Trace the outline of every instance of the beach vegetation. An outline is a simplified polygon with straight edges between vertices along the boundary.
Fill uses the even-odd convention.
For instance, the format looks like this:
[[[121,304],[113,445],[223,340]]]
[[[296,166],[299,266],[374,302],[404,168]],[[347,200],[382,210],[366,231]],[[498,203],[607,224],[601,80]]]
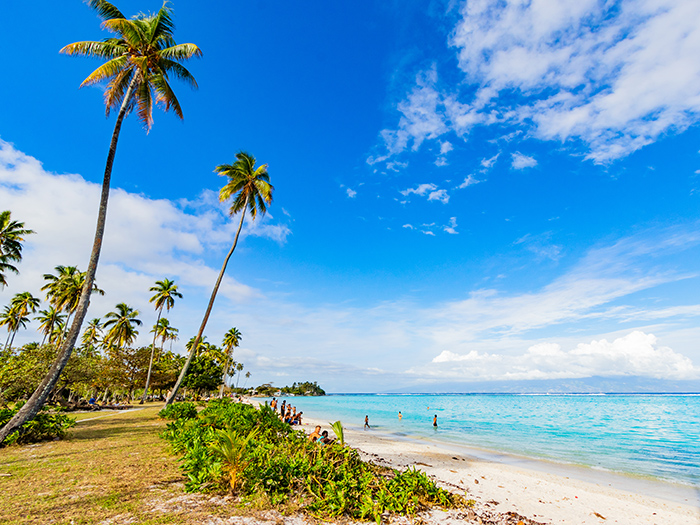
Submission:
[[[342,425],[341,421],[337,421],[333,423],[328,423],[330,424],[331,428],[335,434],[338,441],[343,445],[345,444],[344,437],[343,425]]]
[[[228,178],[227,184],[220,189],[219,198],[220,202],[231,201],[229,212],[231,216],[241,212],[241,217],[232,245],[226,256],[214,286],[199,329],[185,363],[171,394],[166,401],[167,405],[173,402],[194,358],[208,321],[217,294],[229,261],[236,247],[246,214],[250,214],[251,220],[255,220],[258,215],[264,215],[272,199],[274,188],[270,183],[267,164],[258,165],[255,157],[248,153],[242,151],[236,154],[236,161],[232,164],[223,164],[216,167],[214,171],[219,174]]]
[[[67,430],[75,425],[76,420],[60,412],[45,407],[33,420],[8,436],[2,445],[22,444],[33,443],[57,438],[61,438],[65,436]],[[0,426],[6,424],[19,410],[23,403],[19,402],[12,408],[0,408]]]
[[[357,451],[337,443],[323,445],[309,441],[305,433],[296,431],[281,421],[269,406],[263,404],[259,409],[225,398],[211,401],[194,418],[189,407],[187,414],[168,423],[162,437],[169,442],[174,453],[180,456],[181,467],[187,477],[186,490],[235,494],[242,505],[269,506],[283,510],[299,510],[319,519],[331,519],[343,516],[355,519],[373,519],[380,523],[383,513],[413,515],[432,506],[448,508],[465,504],[462,498],[440,488],[423,472],[411,468],[402,472],[363,461]]]
[[[84,282],[71,326],[61,344],[53,364],[29,400],[0,430],[0,443],[20,427],[35,417],[54,389],[71,355],[87,312],[103,241],[112,169],[122,123],[130,109],[134,108],[147,132],[151,127],[153,102],[159,102],[167,112],[172,109],[179,118],[183,118],[181,107],[170,84],[170,78],[175,77],[196,88],[197,84],[193,76],[180,62],[202,55],[200,49],[194,44],[176,44],[173,36],[174,26],[171,7],[166,2],[156,14],[139,14],[128,20],[117,7],[105,0],[86,0],[102,19],[104,28],[113,33],[114,37],[99,41],[81,41],[66,46],[60,51],[65,54],[100,58],[106,61],[82,82],[81,87],[107,82],[104,97],[107,115],[113,110],[118,110],[105,167],[94,242]]]

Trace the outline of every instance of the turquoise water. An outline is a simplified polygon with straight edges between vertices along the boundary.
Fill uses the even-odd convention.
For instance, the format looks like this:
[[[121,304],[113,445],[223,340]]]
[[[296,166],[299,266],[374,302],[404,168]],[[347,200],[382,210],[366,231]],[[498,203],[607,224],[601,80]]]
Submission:
[[[322,397],[295,397],[286,399],[308,416],[329,421],[341,420],[345,426],[362,428],[366,414],[373,429],[401,436],[426,438],[444,443],[466,446],[635,475],[690,485],[700,485],[700,395],[473,395],[333,395]],[[434,414],[438,416],[438,429],[432,426]],[[400,422],[397,417],[399,409],[404,416]]]

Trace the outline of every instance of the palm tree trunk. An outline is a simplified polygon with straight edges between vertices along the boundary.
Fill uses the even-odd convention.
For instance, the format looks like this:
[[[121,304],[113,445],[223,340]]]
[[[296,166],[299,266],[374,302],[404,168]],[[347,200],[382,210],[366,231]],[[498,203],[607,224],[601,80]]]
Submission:
[[[13,348],[12,347],[14,340],[16,334],[19,328],[18,328],[12,332],[12,336],[9,342],[9,348]]]
[[[144,404],[148,392],[150,381],[153,362],[154,358],[156,338],[157,336],[157,329],[154,329],[154,335],[147,376],[144,392],[139,404]],[[162,313],[162,305],[157,316],[157,321],[155,327],[157,327]]]
[[[133,92],[136,86],[139,77],[135,74],[130,83],[119,111],[112,136],[104,173],[95,237],[84,284],[72,324],[66,338],[62,343],[56,359],[40,384],[30,398],[7,424],[0,429],[0,444],[4,441],[8,436],[27,422],[33,419],[41,409],[57,382],[70,357],[88,309],[91,294],[101,250],[104,232],[112,169],[121,127]]]
[[[224,369],[223,380],[222,384],[220,388],[219,396],[220,400],[223,396],[223,391],[226,384],[226,379],[228,367],[228,365],[230,357],[230,350],[228,354],[227,352],[226,363]]]
[[[248,202],[248,197],[246,197],[245,203],[242,209],[242,216],[234,240],[233,244],[225,259],[212,292],[208,306],[196,337],[186,361],[175,385],[172,390],[171,394],[166,401],[166,406],[172,403],[175,398],[192,360],[200,342],[214,303],[219,287],[224,275],[228,262],[236,247],[243,223]]]

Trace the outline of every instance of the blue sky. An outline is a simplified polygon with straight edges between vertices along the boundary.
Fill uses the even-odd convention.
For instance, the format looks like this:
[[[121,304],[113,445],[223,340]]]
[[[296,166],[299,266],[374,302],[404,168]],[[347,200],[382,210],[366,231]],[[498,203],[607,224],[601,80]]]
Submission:
[[[174,1],[177,41],[197,43],[205,55],[187,65],[200,84],[197,91],[175,84],[185,121],[158,110],[149,135],[132,114],[124,124],[115,165],[106,239],[98,279],[107,296],[93,299],[90,317],[101,316],[122,300],[139,309],[146,325],[155,322],[147,288],[163,277],[175,278],[186,296],[169,315],[182,334],[177,349],[193,334],[236,226],[215,199],[222,182],[212,171],[244,148],[268,165],[276,197],[267,217],[244,227],[244,237],[233,258],[207,336],[216,343],[231,325],[244,333],[239,355],[255,384],[315,380],[330,391],[368,391],[461,381],[631,375],[677,380],[700,378],[699,290],[700,108],[700,5],[693,1],[387,2],[208,2]],[[105,118],[101,87],[77,89],[99,62],[57,53],[67,43],[105,38],[96,16],[83,2],[40,2],[0,6],[2,32],[15,50],[0,57],[5,79],[0,88],[0,207],[38,232],[28,240],[21,271],[0,294],[3,305],[15,293],[28,290],[38,296],[42,275],[60,263],[86,267],[97,207],[97,195],[114,118]],[[127,16],[160,8],[159,1],[114,2]],[[17,341],[36,339],[33,325]]]

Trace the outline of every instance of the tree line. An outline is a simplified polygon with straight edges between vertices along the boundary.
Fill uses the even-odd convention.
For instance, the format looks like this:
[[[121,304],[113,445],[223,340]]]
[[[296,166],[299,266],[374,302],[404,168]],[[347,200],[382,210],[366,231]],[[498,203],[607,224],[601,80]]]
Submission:
[[[127,115],[134,111],[147,132],[153,124],[153,105],[156,101],[167,111],[172,110],[179,118],[183,118],[182,108],[171,86],[173,77],[197,89],[197,82],[182,62],[203,56],[200,48],[193,43],[177,44],[173,35],[175,27],[170,6],[167,1],[157,13],[140,13],[128,20],[116,6],[105,0],[86,0],[102,20],[102,27],[114,35],[101,41],[78,41],[59,50],[63,54],[98,58],[105,61],[82,82],[81,87],[105,83],[104,100],[107,115],[116,110],[117,115],[105,166],[93,244],[86,272],[81,279],[80,294],[65,315],[63,334],[55,343],[53,361],[29,399],[0,430],[0,442],[34,418],[55,390],[71,358],[88,311],[90,297],[95,291],[95,277],[102,248],[113,165],[122,124]],[[214,302],[229,260],[237,244],[246,213],[253,219],[264,214],[272,200],[273,187],[270,182],[266,164],[257,165],[256,158],[243,150],[235,155],[235,163],[218,165],[214,171],[228,180],[219,193],[220,202],[230,202],[230,215],[241,214],[239,225],[231,248],[226,256],[214,286],[203,318],[190,350],[166,401],[169,405],[176,397],[199,350]],[[14,240],[0,240],[0,285],[6,285],[8,273],[17,273],[16,263],[21,259],[21,243],[23,236],[32,233],[23,226],[15,230]],[[117,316],[130,313],[116,310]],[[12,346],[8,340],[5,351]],[[150,352],[155,353],[155,343]]]

